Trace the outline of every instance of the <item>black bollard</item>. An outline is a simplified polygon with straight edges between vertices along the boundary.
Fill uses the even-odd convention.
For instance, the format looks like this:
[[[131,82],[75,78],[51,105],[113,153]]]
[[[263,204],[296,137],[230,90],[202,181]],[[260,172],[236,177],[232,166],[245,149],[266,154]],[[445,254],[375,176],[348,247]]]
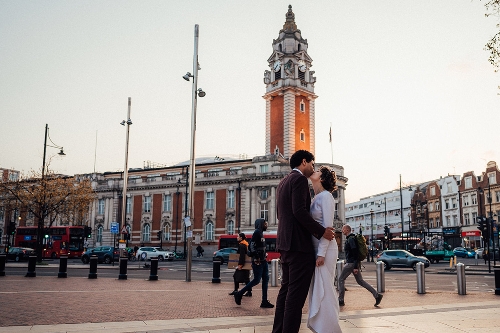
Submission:
[[[37,256],[29,256],[28,263],[28,271],[25,277],[36,277],[36,264]]]
[[[88,277],[90,279],[97,279],[97,267],[98,259],[96,255],[91,255],[90,258],[90,269]]]
[[[494,266],[495,285],[495,295],[500,295],[500,266]]]
[[[150,281],[154,281],[158,280],[158,274],[157,276],[158,270],[158,259],[157,257],[153,257],[152,259],[151,257],[151,266],[149,279]]]
[[[0,255],[0,276],[5,276],[5,269],[6,259],[6,255],[2,254],[4,255]]]
[[[220,270],[221,262],[217,260],[214,260],[213,263],[213,274],[212,283],[221,283],[220,274]]]
[[[120,258],[119,267],[119,273],[120,271],[118,278],[120,280],[127,280],[127,266],[128,258],[124,258],[122,257]]]
[[[60,259],[60,263],[59,267],[58,278],[67,278],[67,264],[68,256],[61,256]]]

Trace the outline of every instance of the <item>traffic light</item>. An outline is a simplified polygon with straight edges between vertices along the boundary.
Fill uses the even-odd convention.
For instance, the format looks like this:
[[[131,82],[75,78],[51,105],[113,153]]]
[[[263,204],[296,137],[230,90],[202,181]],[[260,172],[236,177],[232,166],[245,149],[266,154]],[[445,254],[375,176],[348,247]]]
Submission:
[[[16,231],[16,226],[15,222],[10,222],[8,228],[8,234],[10,235],[14,235]]]
[[[386,226],[388,225],[384,226],[384,235],[386,239],[387,239],[390,233],[390,230],[388,226]]]
[[[92,228],[88,226],[85,226],[84,229],[84,236],[87,238],[91,238],[92,234]]]
[[[130,233],[126,233],[128,234],[125,234],[125,240],[130,240]]]
[[[481,231],[483,239],[487,240],[488,238],[489,240],[489,226],[488,221],[486,217],[479,216],[478,218],[477,216],[477,224],[478,224],[477,228]]]

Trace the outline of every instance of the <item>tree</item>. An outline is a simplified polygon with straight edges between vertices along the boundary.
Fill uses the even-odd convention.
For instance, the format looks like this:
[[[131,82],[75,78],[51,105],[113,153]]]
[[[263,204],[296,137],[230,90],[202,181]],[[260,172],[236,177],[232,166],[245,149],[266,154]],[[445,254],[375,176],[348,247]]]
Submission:
[[[490,56],[489,56],[488,60],[494,67],[496,73],[500,68],[500,31],[498,31],[488,42],[485,46],[485,50],[489,52]],[[488,0],[485,5],[487,11],[485,15],[486,17],[493,16],[500,18],[500,0]],[[496,28],[500,28],[500,23],[498,23]]]
[[[38,226],[37,241],[37,261],[42,261],[42,252],[43,230],[45,227],[50,228],[58,218],[62,224],[82,225],[86,225],[89,217],[91,203],[95,200],[95,193],[93,190],[89,179],[84,178],[80,179],[73,177],[58,175],[50,171],[46,172],[43,179],[41,173],[32,171],[26,175],[22,175],[17,181],[13,181],[0,183],[0,205],[8,209],[16,209],[21,213],[31,213]]]

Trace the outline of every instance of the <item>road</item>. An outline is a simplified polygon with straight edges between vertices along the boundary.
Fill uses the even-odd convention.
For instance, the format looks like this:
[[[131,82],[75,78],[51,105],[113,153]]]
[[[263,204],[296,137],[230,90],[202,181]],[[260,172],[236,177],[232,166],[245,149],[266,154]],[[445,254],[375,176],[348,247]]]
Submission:
[[[449,263],[444,262],[437,264],[433,264],[425,270],[425,284],[427,292],[438,291],[457,291],[457,276],[448,270]],[[480,263],[476,267],[474,259],[458,259],[468,267],[480,269],[466,275],[466,291],[489,292],[493,291],[495,286],[494,275],[488,273],[486,265]],[[416,290],[416,273],[411,269],[400,269],[394,268],[388,271],[384,271],[386,289],[395,289]],[[165,262],[159,262],[158,275],[159,280],[186,280],[186,261]],[[208,260],[192,262],[191,281],[211,281],[213,276],[213,263]],[[128,262],[127,279],[149,279],[150,269],[144,267],[144,262]],[[77,259],[69,259],[68,264],[68,277],[88,277],[89,271],[89,265],[84,265]],[[36,272],[37,276],[57,276],[59,269],[59,260],[47,260],[48,265],[37,266]],[[116,262],[114,266],[99,263],[97,272],[98,278],[112,278],[117,279],[119,274],[119,266]],[[24,276],[27,271],[27,262],[17,263],[8,262],[6,266],[6,275]],[[376,288],[376,267],[374,263],[363,262],[363,278]],[[222,265],[220,271],[221,280],[225,282],[232,282],[233,269],[227,269],[227,265]],[[352,287],[357,284],[352,276],[346,280],[346,288]]]

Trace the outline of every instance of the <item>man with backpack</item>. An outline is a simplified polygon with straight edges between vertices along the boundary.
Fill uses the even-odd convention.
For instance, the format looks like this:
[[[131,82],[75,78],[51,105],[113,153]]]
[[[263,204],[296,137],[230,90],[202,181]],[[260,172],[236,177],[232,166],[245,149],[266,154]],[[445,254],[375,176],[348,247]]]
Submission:
[[[362,241],[358,242],[357,237],[354,233],[351,233],[351,227],[347,224],[342,227],[342,232],[346,239],[344,249],[346,262],[342,271],[339,277],[339,295],[338,297],[340,306],[344,306],[345,282],[346,279],[352,272],[358,284],[371,292],[376,301],[374,306],[378,306],[382,299],[383,295],[378,293],[373,287],[363,280],[360,268],[361,262],[360,258],[364,255],[366,259],[366,248],[360,251],[360,247],[359,243],[364,243],[365,248],[367,244]]]

